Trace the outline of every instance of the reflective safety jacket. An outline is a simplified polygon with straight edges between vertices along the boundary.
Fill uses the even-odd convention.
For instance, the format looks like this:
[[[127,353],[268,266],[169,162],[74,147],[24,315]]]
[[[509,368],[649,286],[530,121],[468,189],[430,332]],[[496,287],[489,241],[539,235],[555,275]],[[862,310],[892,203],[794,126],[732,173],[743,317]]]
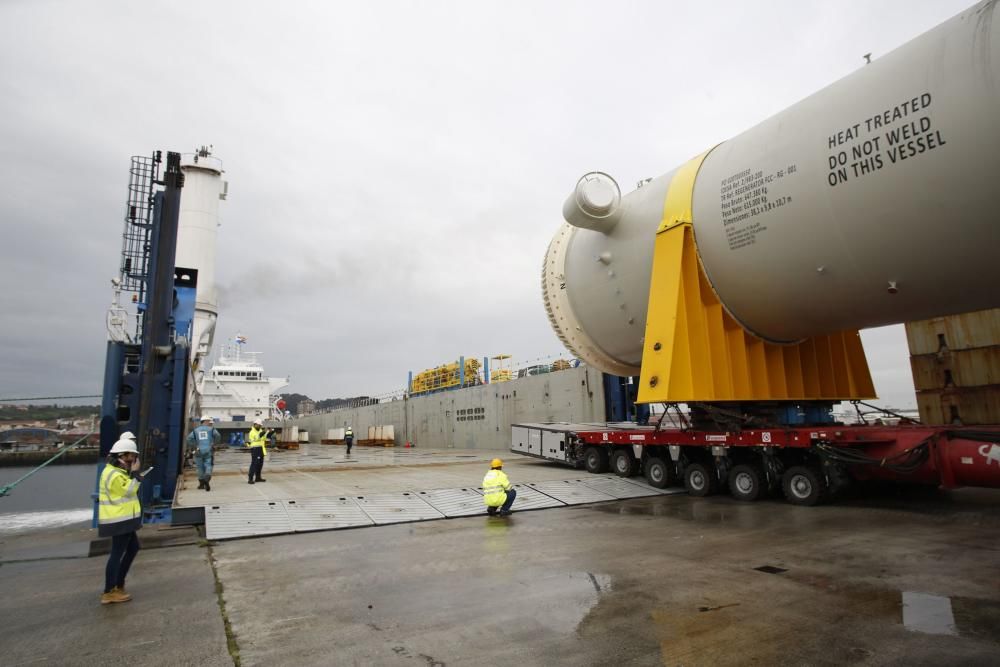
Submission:
[[[345,434],[345,439],[353,439],[353,431],[351,428],[347,428]]]
[[[189,446],[196,447],[196,451],[202,454],[206,454],[211,453],[213,444],[218,444],[221,440],[221,434],[211,426],[199,426],[192,431],[186,439]]]
[[[483,490],[483,497],[485,505],[491,507],[499,507],[503,505],[507,498],[506,490],[511,489],[511,484],[505,473],[501,470],[497,469],[491,469],[485,476],[482,484]]]
[[[267,452],[266,447],[267,438],[265,434],[265,430],[262,428],[258,429],[256,425],[250,429],[247,446],[251,448],[258,447],[262,447],[262,454],[266,456]]]
[[[100,476],[98,493],[99,499],[98,525],[99,536],[106,537],[124,534],[138,530],[141,526],[141,507],[138,497],[140,481],[131,478],[127,472],[112,464],[106,464]]]

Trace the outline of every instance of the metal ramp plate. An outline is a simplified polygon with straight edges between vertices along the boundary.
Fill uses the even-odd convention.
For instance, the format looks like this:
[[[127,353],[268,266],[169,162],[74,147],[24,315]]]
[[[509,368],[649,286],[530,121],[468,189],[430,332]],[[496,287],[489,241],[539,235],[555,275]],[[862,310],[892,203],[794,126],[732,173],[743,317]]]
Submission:
[[[572,505],[616,500],[613,496],[585,485],[581,480],[560,480],[554,481],[531,483],[529,486],[568,505]]]
[[[595,475],[578,481],[591,488],[619,499],[632,498],[660,495],[670,492],[668,490],[658,489],[641,482],[617,477],[599,476]]]
[[[338,529],[374,525],[372,521],[355,501],[348,497],[318,497],[283,501],[293,531],[298,532]]]
[[[513,487],[517,490],[517,495],[512,508],[515,511],[519,511],[539,509],[564,506],[564,503],[529,486],[521,484],[514,484]]]
[[[206,538],[211,539],[225,539],[292,532],[292,526],[282,501],[252,501],[225,505],[209,505],[205,507]]]
[[[444,518],[443,514],[422,500],[416,494],[405,492],[401,493],[380,494],[365,496],[358,496],[353,498],[375,524],[379,525]]]
[[[485,514],[486,510],[481,493],[473,488],[461,488],[459,489],[442,489],[417,492],[418,497],[449,518],[455,517]]]

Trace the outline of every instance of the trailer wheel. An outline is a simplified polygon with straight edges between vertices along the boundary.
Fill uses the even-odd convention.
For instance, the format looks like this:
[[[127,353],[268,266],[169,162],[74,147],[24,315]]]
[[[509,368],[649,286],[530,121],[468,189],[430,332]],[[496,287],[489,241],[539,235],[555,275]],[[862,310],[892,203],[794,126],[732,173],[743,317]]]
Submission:
[[[825,478],[815,469],[805,466],[792,466],[783,474],[782,485],[786,499],[792,504],[804,506],[813,506],[819,504],[826,494],[827,486]]]
[[[698,463],[691,463],[685,468],[684,477],[684,485],[689,495],[698,497],[702,497],[714,494],[717,489],[717,481],[713,470],[704,464]]]
[[[644,474],[648,483],[655,488],[666,488],[672,483],[674,475],[670,465],[661,458],[657,457],[651,457],[646,460],[644,468]]]
[[[598,474],[607,472],[609,468],[608,455],[607,451],[604,447],[591,446],[586,448],[584,455],[584,464],[586,469],[589,473]]]
[[[741,464],[734,467],[731,471],[728,479],[730,492],[733,498],[737,500],[751,502],[759,499],[763,494],[766,482],[762,468],[756,465],[748,464]]]
[[[612,454],[611,461],[613,470],[619,477],[631,477],[636,475],[638,471],[638,463],[630,451],[626,449],[617,449]]]

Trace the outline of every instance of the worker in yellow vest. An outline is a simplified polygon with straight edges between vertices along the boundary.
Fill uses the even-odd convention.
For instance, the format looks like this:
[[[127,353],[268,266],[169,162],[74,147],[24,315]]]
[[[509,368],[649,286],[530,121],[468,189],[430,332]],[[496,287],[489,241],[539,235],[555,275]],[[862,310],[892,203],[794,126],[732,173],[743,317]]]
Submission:
[[[253,484],[257,482],[267,482],[261,475],[265,456],[267,456],[266,441],[271,432],[270,430],[265,431],[262,419],[255,419],[249,433],[247,444],[250,449],[251,455],[251,463],[249,469],[248,483]]]
[[[99,505],[98,514],[98,536],[112,538],[111,550],[106,567],[105,588],[100,600],[102,604],[128,602],[132,596],[125,591],[125,580],[131,565],[140,547],[136,531],[141,527],[142,513],[138,495],[140,483],[138,450],[135,441],[130,439],[121,439],[112,446],[108,459],[100,476],[98,492]]]
[[[497,514],[499,509],[499,516],[506,516],[511,514],[511,507],[516,497],[516,491],[512,486],[507,476],[502,470],[503,461],[495,457],[491,462],[491,470],[485,475],[482,485],[484,502],[487,507],[487,513],[492,516]]]

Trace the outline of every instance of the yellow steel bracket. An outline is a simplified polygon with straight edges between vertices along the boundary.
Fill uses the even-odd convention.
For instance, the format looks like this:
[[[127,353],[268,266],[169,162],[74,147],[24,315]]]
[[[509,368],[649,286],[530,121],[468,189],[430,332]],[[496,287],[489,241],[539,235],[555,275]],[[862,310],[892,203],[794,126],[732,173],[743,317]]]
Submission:
[[[688,162],[675,173],[666,196],[663,217],[655,238],[651,280],[638,399],[639,403],[711,401],[838,400],[874,398],[875,391],[857,330],[813,337],[792,345],[779,345],[763,341],[743,329],[724,309],[700,265],[692,228],[693,188],[706,152]]]

